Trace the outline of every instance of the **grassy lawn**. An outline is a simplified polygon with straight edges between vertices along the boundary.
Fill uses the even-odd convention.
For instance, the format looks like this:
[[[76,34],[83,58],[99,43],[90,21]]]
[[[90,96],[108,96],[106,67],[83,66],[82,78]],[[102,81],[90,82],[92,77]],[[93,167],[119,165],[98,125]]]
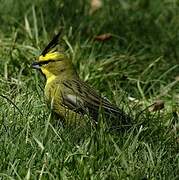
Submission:
[[[90,14],[90,1],[74,0],[43,0],[25,1],[1,0],[0,11],[0,96],[0,179],[135,179],[179,179],[179,74],[179,1],[175,0],[103,0],[101,8]],[[72,128],[64,127],[56,122],[46,104],[43,91],[45,82],[41,74],[31,68],[31,64],[38,56],[54,34],[60,27],[64,28],[62,46],[71,58],[81,78],[103,95],[122,108],[133,117],[133,125],[130,129],[119,132],[109,132],[103,127],[82,129],[77,127]],[[112,35],[110,39],[105,41],[96,41],[94,37],[108,32]],[[160,108],[158,104],[150,106],[159,100],[164,107],[159,110],[154,110]]]

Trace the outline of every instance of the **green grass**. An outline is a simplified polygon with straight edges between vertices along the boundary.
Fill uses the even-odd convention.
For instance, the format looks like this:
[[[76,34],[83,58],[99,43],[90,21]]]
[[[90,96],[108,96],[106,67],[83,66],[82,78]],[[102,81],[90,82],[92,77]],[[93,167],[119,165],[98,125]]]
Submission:
[[[104,0],[102,8],[89,16],[90,2],[79,0],[58,1],[52,0],[19,1],[8,0],[0,2],[0,19],[1,23],[0,36],[0,163],[0,179],[124,179],[179,179],[179,136],[178,132],[179,124],[178,119],[179,85],[178,80],[179,38],[178,34],[179,24],[179,1],[169,0],[164,1],[160,0],[153,1],[145,0],[118,0],[110,1]],[[43,47],[60,27],[64,28],[63,32],[65,41],[62,43],[68,54],[72,59],[81,77],[101,93],[133,116],[134,121],[132,129],[117,133],[106,131],[104,126],[95,129],[91,127],[87,129],[63,127],[55,121],[46,105],[43,92],[44,80],[41,74],[30,68],[31,64],[40,53]],[[165,102],[165,108],[156,112],[151,112],[146,108],[159,99]],[[93,41],[95,36],[104,33],[110,33],[114,36],[109,41],[103,42]],[[132,102],[129,97],[135,98]]]

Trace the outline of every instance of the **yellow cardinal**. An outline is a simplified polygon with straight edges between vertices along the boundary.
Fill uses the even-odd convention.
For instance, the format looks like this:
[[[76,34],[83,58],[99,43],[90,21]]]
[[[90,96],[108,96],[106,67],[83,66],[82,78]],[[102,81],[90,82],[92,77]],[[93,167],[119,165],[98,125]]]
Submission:
[[[52,109],[66,122],[68,118],[68,121],[72,123],[78,121],[79,125],[82,118],[85,114],[89,116],[97,123],[99,113],[101,112],[105,115],[105,119],[110,121],[114,121],[119,122],[116,124],[126,124],[130,121],[130,117],[117,107],[96,93],[96,91],[92,88],[85,82],[81,80],[76,72],[70,59],[68,59],[64,53],[57,50],[55,48],[58,43],[58,38],[59,40],[60,33],[58,33],[45,48],[39,57],[37,62],[34,62],[32,65],[33,68],[40,69],[45,76],[46,77],[45,94],[47,100],[51,105]]]

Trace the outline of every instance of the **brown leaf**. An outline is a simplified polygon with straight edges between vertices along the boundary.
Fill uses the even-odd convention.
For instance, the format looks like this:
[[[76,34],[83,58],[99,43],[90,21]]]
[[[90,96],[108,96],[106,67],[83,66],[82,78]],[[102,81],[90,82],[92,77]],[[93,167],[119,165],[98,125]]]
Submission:
[[[160,100],[158,100],[152,104],[149,109],[150,112],[158,111],[164,108],[164,101]]]
[[[102,7],[102,1],[100,0],[91,0],[91,7],[89,13],[90,14],[92,14],[96,11]]]
[[[109,33],[104,33],[106,34],[102,34],[97,36],[96,35],[94,39],[98,41],[104,41],[108,40],[112,38],[112,35]]]

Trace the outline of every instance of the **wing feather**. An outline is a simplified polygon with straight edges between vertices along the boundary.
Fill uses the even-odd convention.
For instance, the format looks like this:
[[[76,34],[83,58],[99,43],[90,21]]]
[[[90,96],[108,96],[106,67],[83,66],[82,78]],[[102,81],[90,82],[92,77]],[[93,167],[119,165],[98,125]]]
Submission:
[[[121,119],[125,121],[129,121],[129,117],[120,109],[111,103],[107,100],[98,95],[95,90],[88,85],[84,82],[79,79],[75,79],[73,80],[67,80],[63,82],[65,90],[64,89],[65,94],[63,94],[63,96],[64,104],[73,111],[84,114],[89,113],[90,116],[96,121],[97,121],[100,108],[103,110],[107,118],[111,117]]]

